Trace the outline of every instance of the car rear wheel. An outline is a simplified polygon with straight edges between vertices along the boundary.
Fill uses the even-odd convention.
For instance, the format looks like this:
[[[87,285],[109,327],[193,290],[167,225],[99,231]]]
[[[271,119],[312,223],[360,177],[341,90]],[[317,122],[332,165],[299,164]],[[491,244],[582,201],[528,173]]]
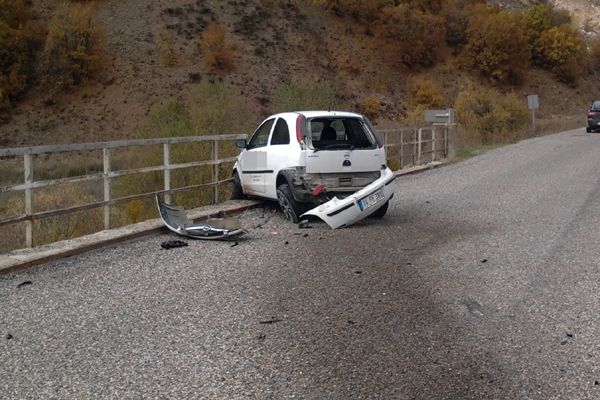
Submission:
[[[587,133],[591,133],[592,132],[592,128],[591,127],[587,127],[586,130]]]
[[[232,186],[231,199],[234,200],[238,200],[243,199],[245,198],[238,173],[236,171],[233,176]]]
[[[302,215],[303,211],[303,207],[301,203],[297,202],[294,198],[290,188],[288,184],[283,184],[278,187],[277,192],[277,197],[279,205],[283,213],[285,218],[294,223],[298,223],[300,215]]]
[[[389,205],[389,200],[388,200],[378,209],[372,214],[367,218],[370,218],[379,219],[384,217],[388,209]]]

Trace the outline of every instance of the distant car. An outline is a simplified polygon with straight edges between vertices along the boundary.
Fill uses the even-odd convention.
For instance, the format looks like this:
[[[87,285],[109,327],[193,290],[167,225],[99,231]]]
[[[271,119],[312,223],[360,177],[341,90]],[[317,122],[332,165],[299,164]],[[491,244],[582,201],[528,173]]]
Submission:
[[[232,198],[236,199],[247,195],[278,201],[285,217],[292,222],[297,222],[304,213],[315,207],[329,203],[326,214],[309,214],[319,216],[333,228],[353,223],[367,216],[383,217],[387,210],[389,200],[394,192],[394,174],[387,166],[384,146],[378,139],[371,124],[367,118],[359,114],[335,111],[304,111],[283,113],[271,116],[261,123],[247,142],[243,138],[235,143],[242,150],[233,168],[233,179]]]
[[[597,130],[600,130],[600,101],[594,101],[591,107],[588,111],[587,116],[587,129],[586,127],[587,134]]]

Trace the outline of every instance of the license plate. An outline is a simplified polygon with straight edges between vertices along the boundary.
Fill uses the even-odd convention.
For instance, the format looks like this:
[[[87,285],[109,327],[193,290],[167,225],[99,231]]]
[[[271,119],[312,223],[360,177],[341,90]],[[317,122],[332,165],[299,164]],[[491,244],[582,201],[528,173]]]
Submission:
[[[383,189],[380,189],[375,192],[359,201],[359,208],[363,211],[371,207],[384,199]]]

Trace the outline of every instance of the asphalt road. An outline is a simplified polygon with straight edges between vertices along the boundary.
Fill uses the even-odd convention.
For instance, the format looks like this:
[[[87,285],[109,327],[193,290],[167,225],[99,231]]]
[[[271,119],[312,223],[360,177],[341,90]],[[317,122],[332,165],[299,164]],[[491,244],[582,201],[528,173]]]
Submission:
[[[270,399],[600,399],[600,136],[578,130],[510,145],[443,168],[400,178],[391,209],[383,221],[368,220],[349,228],[332,231],[323,223],[314,223],[312,229],[297,229],[272,208],[247,211],[241,218],[250,232],[240,244],[190,241],[188,247],[163,251],[160,242],[176,238],[170,234],[153,236],[0,278],[0,396],[4,399],[130,399],[145,398]]]

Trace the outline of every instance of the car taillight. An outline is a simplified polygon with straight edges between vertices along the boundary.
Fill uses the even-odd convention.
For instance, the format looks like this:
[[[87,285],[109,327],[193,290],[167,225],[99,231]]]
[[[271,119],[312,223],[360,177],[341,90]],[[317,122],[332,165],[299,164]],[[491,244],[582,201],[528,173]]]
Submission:
[[[590,112],[592,111],[588,112],[588,117],[595,117],[599,115],[600,115],[600,112]]]
[[[305,116],[301,114],[299,114],[296,121],[296,134],[298,143],[302,142],[305,136],[304,133],[305,120],[306,120]]]

